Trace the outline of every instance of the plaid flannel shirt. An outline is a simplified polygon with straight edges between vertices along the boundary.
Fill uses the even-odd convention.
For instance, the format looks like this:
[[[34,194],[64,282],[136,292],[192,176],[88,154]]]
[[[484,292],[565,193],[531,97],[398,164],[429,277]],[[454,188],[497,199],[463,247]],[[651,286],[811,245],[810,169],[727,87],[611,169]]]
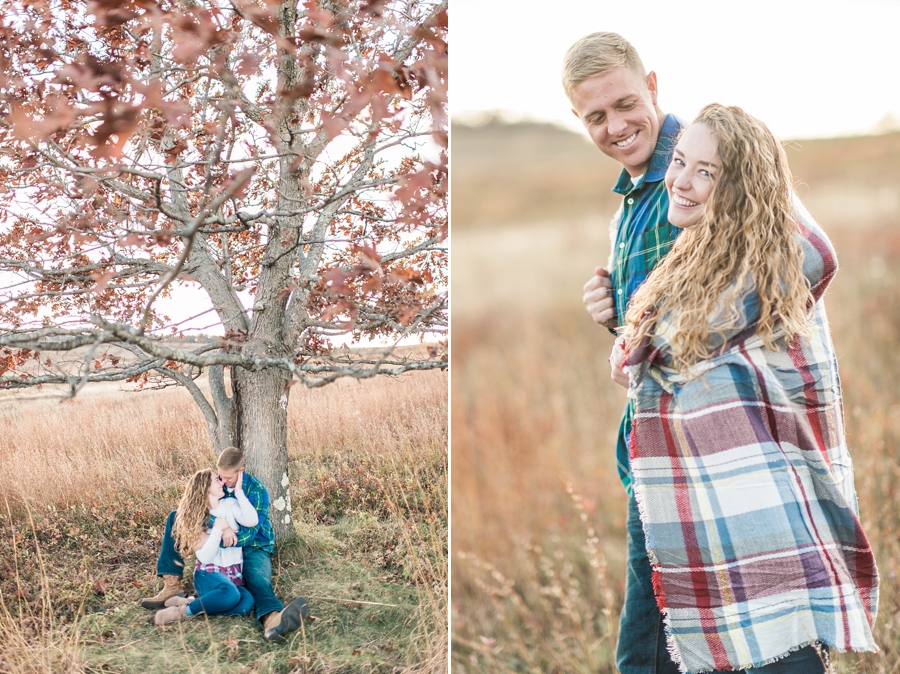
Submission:
[[[270,501],[268,492],[261,482],[248,473],[244,471],[242,486],[243,490],[249,501],[257,511],[259,520],[256,527],[240,527],[237,536],[237,546],[244,547],[255,547],[260,548],[271,554],[274,552],[274,545],[275,541],[274,530],[269,517]],[[233,496],[233,490],[226,487],[225,492],[226,496]],[[215,519],[214,517],[210,521],[210,527]]]
[[[201,571],[209,573],[217,573],[226,576],[236,586],[243,585],[242,572],[242,564],[237,564],[226,567],[219,566],[214,564],[203,564],[198,560],[195,565],[195,571]]]
[[[630,298],[651,272],[670,250],[680,230],[668,222],[668,197],[663,178],[671,161],[677,138],[684,124],[670,113],[664,119],[648,169],[637,183],[633,183],[627,171],[623,170],[613,190],[624,197],[624,202],[613,220],[612,249],[609,267],[614,294],[617,319],[620,326],[625,326],[625,316]],[[616,460],[620,478],[628,494],[632,493],[628,453],[628,443],[633,417],[633,403],[629,400],[621,420],[617,442]]]

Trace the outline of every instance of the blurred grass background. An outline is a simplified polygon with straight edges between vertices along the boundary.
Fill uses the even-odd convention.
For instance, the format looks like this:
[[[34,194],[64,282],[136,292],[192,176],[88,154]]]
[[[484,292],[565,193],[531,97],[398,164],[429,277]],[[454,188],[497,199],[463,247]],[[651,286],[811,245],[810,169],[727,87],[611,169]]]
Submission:
[[[451,580],[452,672],[614,672],[615,629],[624,593],[625,494],[614,471],[614,441],[625,393],[609,380],[607,358],[614,338],[591,322],[581,303],[582,285],[609,256],[609,222],[620,200],[611,190],[620,169],[580,135],[545,123],[507,123],[495,118],[480,126],[452,125],[453,258]],[[838,672],[900,673],[900,592],[897,588],[900,462],[900,285],[900,132],[880,135],[790,142],[788,152],[798,195],[833,240],[841,268],[826,297],[842,378],[849,445],[854,459],[862,522],[874,547],[882,581],[876,635],[882,654],[836,656]]]

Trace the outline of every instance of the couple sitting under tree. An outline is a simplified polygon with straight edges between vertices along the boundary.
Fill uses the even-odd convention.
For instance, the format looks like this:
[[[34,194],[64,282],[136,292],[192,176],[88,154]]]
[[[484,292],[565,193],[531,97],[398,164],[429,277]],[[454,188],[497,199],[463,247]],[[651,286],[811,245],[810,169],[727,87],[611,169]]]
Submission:
[[[168,516],[157,565],[157,574],[163,578],[164,586],[157,596],[141,601],[143,607],[157,610],[152,622],[160,627],[199,614],[241,616],[249,615],[253,609],[267,641],[283,642],[286,635],[299,627],[307,611],[307,600],[298,598],[285,607],[272,590],[271,556],[274,550],[274,532],[269,517],[269,495],[264,486],[244,470],[244,458],[240,449],[231,446],[220,454],[217,464],[218,472],[207,469],[198,471],[189,480],[177,509]],[[182,580],[184,558],[195,553],[194,584],[198,597],[187,597]]]

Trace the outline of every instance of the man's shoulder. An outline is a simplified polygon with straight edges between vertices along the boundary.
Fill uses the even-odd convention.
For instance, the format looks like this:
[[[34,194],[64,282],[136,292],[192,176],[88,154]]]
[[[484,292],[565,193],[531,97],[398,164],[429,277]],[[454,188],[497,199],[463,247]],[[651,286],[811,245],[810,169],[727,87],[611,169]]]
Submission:
[[[256,493],[268,493],[266,488],[261,481],[256,478],[249,473],[245,471],[243,475],[243,488],[245,493],[250,494],[251,492]]]

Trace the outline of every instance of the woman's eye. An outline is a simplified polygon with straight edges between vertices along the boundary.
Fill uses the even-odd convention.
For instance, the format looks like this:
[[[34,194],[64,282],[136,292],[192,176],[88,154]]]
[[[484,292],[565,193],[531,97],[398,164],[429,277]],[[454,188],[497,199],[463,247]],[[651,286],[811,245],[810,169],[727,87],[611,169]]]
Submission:
[[[684,163],[681,159],[677,158],[676,157],[673,161],[673,163],[679,166],[683,166],[685,164]]]

